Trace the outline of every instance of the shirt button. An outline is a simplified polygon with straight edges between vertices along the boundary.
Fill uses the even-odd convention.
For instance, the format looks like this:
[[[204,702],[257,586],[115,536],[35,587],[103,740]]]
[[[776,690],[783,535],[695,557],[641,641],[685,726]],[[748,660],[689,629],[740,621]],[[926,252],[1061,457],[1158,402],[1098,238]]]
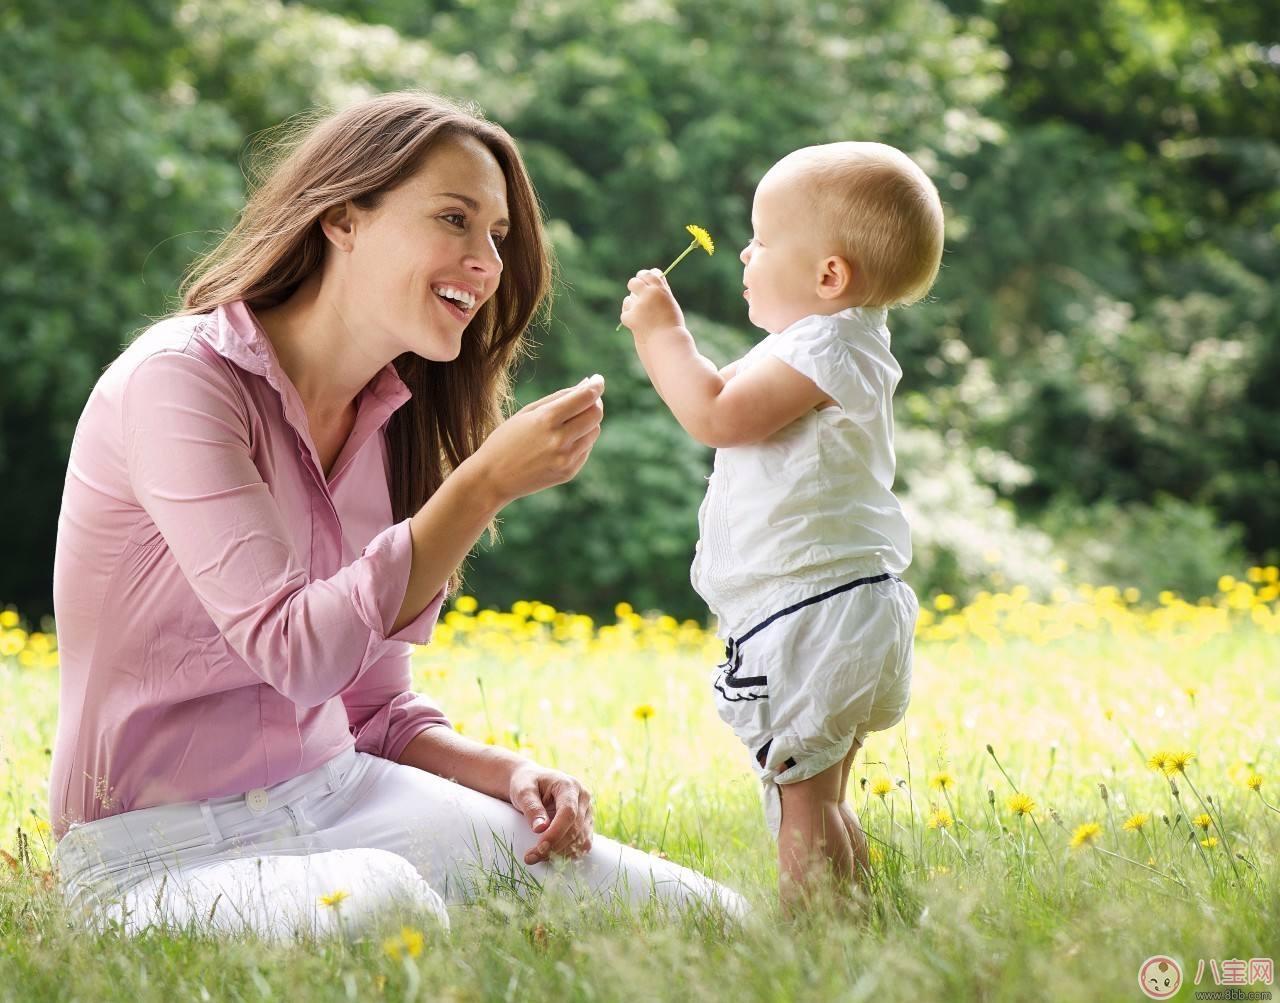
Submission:
[[[261,814],[267,810],[269,803],[269,798],[266,790],[261,788],[256,788],[247,792],[245,796],[245,803],[250,812],[257,814]]]

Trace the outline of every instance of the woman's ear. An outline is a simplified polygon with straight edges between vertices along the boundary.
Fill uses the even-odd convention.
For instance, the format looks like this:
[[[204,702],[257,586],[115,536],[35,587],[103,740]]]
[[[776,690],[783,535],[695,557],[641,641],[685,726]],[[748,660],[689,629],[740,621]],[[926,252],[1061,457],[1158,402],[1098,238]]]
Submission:
[[[326,210],[321,216],[319,221],[322,230],[329,241],[341,251],[350,251],[354,243],[354,216],[350,202],[343,202]]]
[[[819,296],[824,299],[838,299],[844,297],[853,289],[855,278],[855,270],[851,263],[843,257],[833,255],[822,260],[819,265],[820,269],[817,291]]]

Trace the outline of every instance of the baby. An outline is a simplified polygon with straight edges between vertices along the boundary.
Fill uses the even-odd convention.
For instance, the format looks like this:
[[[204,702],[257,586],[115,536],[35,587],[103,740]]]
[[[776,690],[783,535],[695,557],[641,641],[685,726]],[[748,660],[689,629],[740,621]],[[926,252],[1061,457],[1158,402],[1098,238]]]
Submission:
[[[910,528],[892,488],[895,473],[892,397],[902,371],[891,353],[886,309],[924,297],[938,273],[943,243],[943,212],[937,191],[925,173],[901,151],[873,142],[842,142],[797,150],[769,169],[756,190],[752,212],[753,238],[741,254],[750,321],[769,335],[721,370],[699,353],[665,278],[656,270],[641,271],[629,282],[620,320],[632,331],[638,355],[657,392],[689,435],[718,451],[699,517],[700,536],[690,578],[717,618],[728,652],[712,679],[718,713],[746,745],[763,786],[766,819],[778,843],[781,902],[791,908],[825,875],[863,887],[869,865],[867,840],[845,795],[852,762],[867,734],[899,723],[908,705],[917,599],[900,577],[911,559]]]

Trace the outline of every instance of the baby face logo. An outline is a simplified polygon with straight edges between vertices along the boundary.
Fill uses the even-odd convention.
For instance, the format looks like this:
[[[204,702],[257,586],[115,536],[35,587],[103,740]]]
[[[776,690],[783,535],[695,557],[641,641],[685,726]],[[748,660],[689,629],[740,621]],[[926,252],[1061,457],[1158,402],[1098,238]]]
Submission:
[[[1144,961],[1139,973],[1139,983],[1142,990],[1149,998],[1157,1000],[1168,1000],[1176,994],[1182,983],[1182,973],[1177,961],[1167,956],[1154,956]]]

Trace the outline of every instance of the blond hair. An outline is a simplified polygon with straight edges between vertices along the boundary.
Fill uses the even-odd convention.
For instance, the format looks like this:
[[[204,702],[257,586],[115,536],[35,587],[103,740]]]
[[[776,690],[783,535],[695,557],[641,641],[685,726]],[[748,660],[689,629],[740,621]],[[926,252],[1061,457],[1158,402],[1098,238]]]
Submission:
[[[943,246],[943,210],[936,186],[916,163],[896,148],[873,142],[840,142],[801,149],[785,157],[773,170],[795,171],[798,179],[805,183],[822,229],[857,272],[860,306],[895,306],[913,303],[927,294],[938,274]]]
[[[202,313],[240,299],[257,309],[273,306],[289,298],[324,261],[327,243],[318,220],[329,209],[349,201],[365,209],[375,208],[387,193],[414,174],[434,145],[451,137],[472,136],[496,158],[505,178],[512,226],[502,245],[503,273],[500,286],[469,323],[458,358],[448,362],[430,361],[408,352],[393,361],[413,398],[393,414],[387,430],[393,517],[397,522],[415,513],[464,459],[473,453],[497,424],[510,397],[511,369],[526,349],[524,335],[549,293],[551,268],[539,203],[517,148],[508,133],[475,111],[431,94],[407,91],[380,95],[285,133],[269,163],[253,176],[248,201],[236,225],[213,250],[193,265],[182,285],[184,313]]]

